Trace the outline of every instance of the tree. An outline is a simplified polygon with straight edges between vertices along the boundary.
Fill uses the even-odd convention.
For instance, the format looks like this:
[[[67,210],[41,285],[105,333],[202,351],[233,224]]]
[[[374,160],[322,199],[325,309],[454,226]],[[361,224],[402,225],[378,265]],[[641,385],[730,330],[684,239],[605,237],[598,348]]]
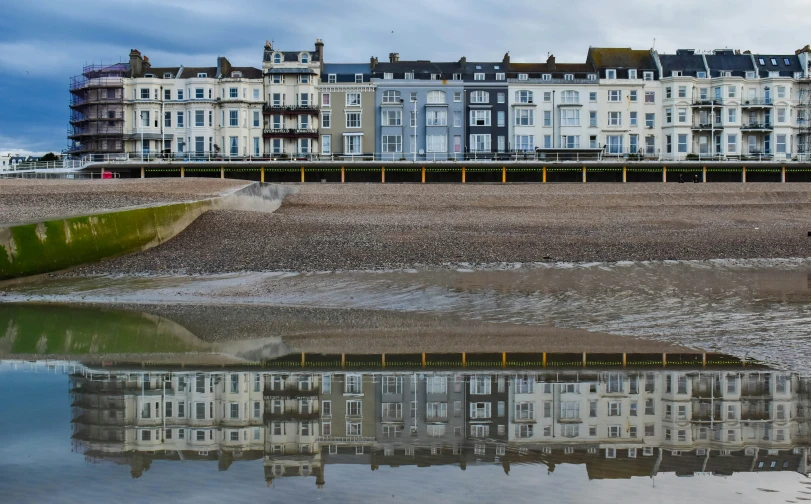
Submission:
[[[40,161],[57,161],[60,159],[57,155],[52,152],[48,152],[40,158]]]

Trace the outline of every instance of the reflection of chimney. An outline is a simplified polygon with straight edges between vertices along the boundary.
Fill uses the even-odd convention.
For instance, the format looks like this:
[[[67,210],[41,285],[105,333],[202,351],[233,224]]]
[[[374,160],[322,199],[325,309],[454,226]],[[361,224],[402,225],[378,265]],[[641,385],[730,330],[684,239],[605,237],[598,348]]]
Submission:
[[[129,55],[129,64],[131,72],[132,77],[141,77],[143,74],[143,59],[140,52],[136,49],[132,49]]]
[[[398,62],[399,60],[399,53],[390,53],[389,56],[390,63]]]
[[[370,69],[373,71],[376,66],[377,66],[378,62],[378,58],[376,57],[371,57],[370,60]]]
[[[555,69],[556,67],[555,63],[555,59],[554,55],[550,54],[547,60],[547,64],[549,69]]]

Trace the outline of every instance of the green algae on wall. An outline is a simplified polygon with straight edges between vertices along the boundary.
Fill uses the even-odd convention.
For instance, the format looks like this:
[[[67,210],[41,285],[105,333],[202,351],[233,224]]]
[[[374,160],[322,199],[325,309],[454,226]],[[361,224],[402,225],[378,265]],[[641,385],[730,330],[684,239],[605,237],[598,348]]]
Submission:
[[[202,213],[211,208],[212,204],[209,199],[195,202],[188,202],[123,210],[88,216],[72,217],[18,225],[0,226],[0,280],[50,272],[123,254],[132,253],[168,240],[181,231]]]
[[[179,353],[202,350],[207,346],[181,326],[166,319],[141,313],[112,310],[92,309],[54,305],[34,305],[0,304],[0,355],[24,354],[29,355],[65,355]]]

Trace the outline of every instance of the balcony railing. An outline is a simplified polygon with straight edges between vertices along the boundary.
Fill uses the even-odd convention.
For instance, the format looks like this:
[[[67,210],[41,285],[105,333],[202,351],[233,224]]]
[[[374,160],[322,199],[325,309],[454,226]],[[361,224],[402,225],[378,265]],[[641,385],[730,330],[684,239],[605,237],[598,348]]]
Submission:
[[[773,106],[773,98],[744,98],[741,103],[741,107],[750,107]]]
[[[744,130],[772,130],[774,126],[770,123],[766,122],[761,123],[759,122],[751,122],[742,124],[741,129]]]
[[[279,105],[265,104],[262,109],[266,114],[270,114],[274,113],[279,114],[299,114],[303,113],[312,114],[317,114],[319,111],[318,107],[311,105]]]
[[[320,418],[320,413],[316,411],[314,412],[300,412],[297,410],[285,410],[280,412],[266,411],[264,414],[264,421],[288,421],[292,420],[296,421],[317,420]]]
[[[772,417],[768,411],[757,410],[752,411],[741,411],[741,421],[759,421],[768,420]]]
[[[721,129],[724,127],[724,123],[719,121],[712,122],[706,121],[694,121],[692,125],[692,129],[697,130],[702,130]]]
[[[296,387],[286,387],[282,389],[264,389],[263,394],[266,397],[288,397],[311,396],[318,396],[318,390],[314,388],[303,390]]]
[[[698,97],[693,99],[693,106],[723,106],[723,99],[721,98],[702,97]]]

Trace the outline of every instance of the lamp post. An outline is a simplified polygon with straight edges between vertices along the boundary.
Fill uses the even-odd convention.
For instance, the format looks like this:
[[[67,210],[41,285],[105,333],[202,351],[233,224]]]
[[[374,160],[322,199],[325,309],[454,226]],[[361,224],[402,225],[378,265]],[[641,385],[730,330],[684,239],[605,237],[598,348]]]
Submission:
[[[163,86],[160,86],[161,108],[161,116],[159,120],[161,121],[161,147],[160,145],[161,155],[165,149],[165,133],[164,129],[165,125],[165,116],[164,101]]]
[[[415,98],[414,103],[414,137],[415,137],[413,153],[413,161],[416,162],[417,144],[417,101]]]

